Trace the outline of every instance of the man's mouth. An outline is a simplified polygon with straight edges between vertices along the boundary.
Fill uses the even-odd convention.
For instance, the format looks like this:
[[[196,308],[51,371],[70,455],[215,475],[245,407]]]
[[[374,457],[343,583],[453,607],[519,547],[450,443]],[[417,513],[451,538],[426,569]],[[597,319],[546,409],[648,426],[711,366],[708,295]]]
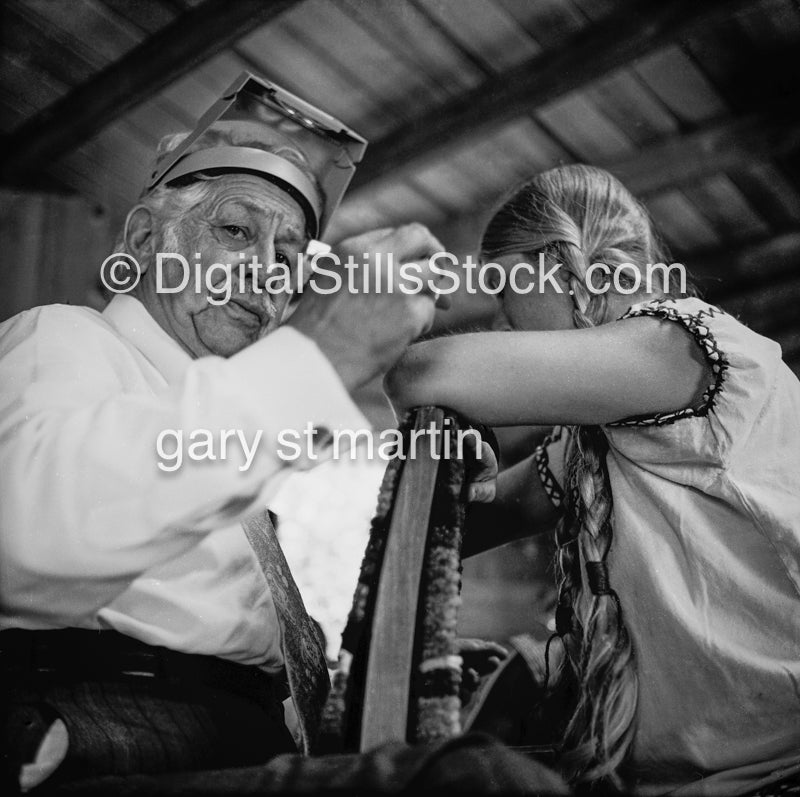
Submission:
[[[257,306],[244,301],[231,298],[225,305],[229,313],[235,318],[251,326],[263,327],[268,323],[269,319],[266,309],[262,306]]]

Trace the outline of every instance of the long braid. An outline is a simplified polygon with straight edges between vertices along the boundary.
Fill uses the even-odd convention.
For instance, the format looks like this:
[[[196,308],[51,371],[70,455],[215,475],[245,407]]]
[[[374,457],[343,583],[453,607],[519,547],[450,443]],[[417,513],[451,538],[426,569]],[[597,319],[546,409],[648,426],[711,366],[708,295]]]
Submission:
[[[612,515],[613,502],[606,460],[608,443],[599,426],[572,427],[567,455],[567,510],[558,530],[559,594],[562,616],[561,628],[557,629],[563,641],[578,689],[576,703],[563,736],[562,766],[573,781],[605,781],[620,789],[622,785],[617,771],[625,759],[633,741],[638,697],[638,680],[631,639],[624,622],[620,600],[610,584],[606,562],[613,540]],[[584,278],[587,267],[586,247],[590,245],[604,250],[603,241],[585,242],[578,227],[573,223],[573,236],[557,246],[567,274],[574,305],[573,320],[577,328],[591,327],[603,321],[605,314],[605,294],[590,293]],[[568,605],[574,616],[570,622],[564,622]]]
[[[612,498],[605,460],[608,443],[598,426],[573,428],[567,469],[569,502],[572,507],[560,524],[558,558],[560,576],[559,597],[562,615],[569,609],[576,615],[571,623],[562,623],[559,629],[578,688],[576,704],[564,734],[562,765],[573,780],[588,781],[606,779],[620,787],[617,771],[623,762],[633,740],[638,692],[638,682],[630,637],[625,626],[619,599],[609,583],[606,562],[613,536],[611,520]]]

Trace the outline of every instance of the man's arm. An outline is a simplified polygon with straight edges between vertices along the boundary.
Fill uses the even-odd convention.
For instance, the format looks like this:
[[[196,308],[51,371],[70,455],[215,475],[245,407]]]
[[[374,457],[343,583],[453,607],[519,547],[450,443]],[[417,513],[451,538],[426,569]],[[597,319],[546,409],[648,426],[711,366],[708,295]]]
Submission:
[[[410,342],[432,323],[435,301],[430,292],[354,295],[343,289],[330,295],[310,293],[301,302],[290,327],[282,328],[230,358],[207,357],[192,361],[181,383],[156,395],[129,364],[134,354],[106,325],[79,311],[47,307],[7,328],[0,344],[0,496],[0,587],[6,613],[47,614],[54,602],[70,600],[69,614],[89,615],[122,592],[128,583],[152,566],[179,555],[210,530],[234,523],[267,501],[277,485],[276,476],[289,468],[313,465],[317,452],[307,453],[308,433],[368,427],[348,393],[391,365]],[[396,265],[434,253],[439,243],[420,225],[380,231],[344,243],[340,251],[362,258],[365,251],[394,252]],[[159,468],[157,443],[161,434],[172,429],[183,434],[183,462],[171,473]],[[251,456],[229,437],[226,456],[202,443],[192,450],[189,435],[204,430],[217,445],[224,430],[235,430],[251,447]],[[78,581],[81,589],[66,588]]]
[[[290,467],[314,464],[303,453],[299,459],[282,459],[295,451],[279,443],[282,430],[303,431],[309,421],[315,428],[362,427],[366,425],[332,367],[313,342],[291,330],[280,330],[228,360],[214,357],[193,361],[180,385],[154,396],[146,386],[124,383],[135,379],[124,368],[132,353],[106,326],[59,309],[39,314],[35,335],[15,342],[13,329],[6,336],[0,371],[3,394],[0,409],[0,529],[0,584],[5,614],[47,615],[55,604],[77,617],[90,614],[123,591],[128,583],[150,567],[183,553],[208,531],[232,523],[266,502],[276,484],[276,475]],[[197,462],[189,457],[186,438],[194,430],[209,430],[217,444],[222,430],[239,429],[250,443],[262,435],[248,468],[242,448],[229,440],[227,458],[216,447],[215,458]],[[163,430],[184,431],[184,463],[172,473],[160,470],[156,442]],[[80,589],[67,588],[79,581]]]
[[[73,615],[90,614],[116,596],[139,574],[195,545],[199,535],[234,522],[268,501],[280,471],[314,464],[315,452],[307,453],[309,434],[368,427],[348,393],[391,365],[412,340],[431,325],[435,300],[429,290],[414,294],[354,294],[341,290],[330,295],[308,293],[301,302],[291,323],[229,358],[207,357],[192,361],[181,384],[154,396],[149,385],[137,384],[123,364],[135,355],[106,326],[64,309],[45,309],[5,330],[0,350],[0,440],[0,530],[0,588],[7,612],[47,612],[50,603],[59,599],[59,588],[80,580],[81,590],[62,590]],[[425,278],[433,276],[424,260],[440,246],[424,227],[413,225],[398,229],[377,231],[343,243],[340,251],[362,258],[364,252],[393,252],[396,266],[419,258]],[[183,463],[171,473],[159,468],[158,439],[166,430],[183,433]],[[251,456],[229,438],[226,457],[189,437],[199,430],[220,444],[223,431],[232,430],[251,446]]]

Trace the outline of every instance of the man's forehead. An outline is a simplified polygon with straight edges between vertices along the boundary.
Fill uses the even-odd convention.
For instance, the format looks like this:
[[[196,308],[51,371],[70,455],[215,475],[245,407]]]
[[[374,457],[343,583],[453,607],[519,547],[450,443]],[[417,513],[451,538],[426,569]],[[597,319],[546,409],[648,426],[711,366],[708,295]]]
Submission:
[[[213,181],[211,194],[206,204],[207,209],[213,213],[230,205],[246,209],[257,219],[269,223],[277,221],[282,232],[303,241],[306,237],[304,230],[304,215],[300,206],[290,195],[274,184],[258,176],[243,173],[225,175]]]

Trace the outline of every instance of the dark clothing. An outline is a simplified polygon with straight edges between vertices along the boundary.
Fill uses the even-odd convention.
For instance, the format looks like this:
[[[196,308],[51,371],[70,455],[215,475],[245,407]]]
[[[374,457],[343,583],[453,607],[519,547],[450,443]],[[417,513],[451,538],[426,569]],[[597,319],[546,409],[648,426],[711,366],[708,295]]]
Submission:
[[[558,775],[530,758],[514,752],[490,737],[482,734],[468,734],[439,744],[414,746],[398,743],[387,744],[369,753],[308,758],[297,755],[282,755],[263,766],[213,772],[185,773],[156,777],[103,778],[89,782],[74,783],[57,790],[56,795],[71,795],[137,797],[160,795],[167,797],[209,797],[222,794],[241,795],[296,793],[331,793],[348,794],[391,793],[404,794],[435,793],[565,795],[570,791]]]
[[[55,719],[62,719],[68,732],[67,756],[46,784],[110,774],[158,773],[252,765],[265,762],[278,754],[297,750],[284,721],[282,701],[286,694],[281,682],[258,669],[209,657],[181,654],[146,645],[113,632],[67,630],[42,632],[7,631],[0,633],[0,660],[2,664],[2,742],[4,777],[13,787],[21,765],[34,760],[40,742]]]
[[[3,671],[3,713],[4,793],[16,793],[20,766],[33,760],[42,739],[54,721],[61,718],[69,734],[65,760],[31,794],[142,795],[160,794],[187,797],[222,794],[349,792],[415,793],[424,790],[494,793],[565,794],[569,791],[559,776],[537,761],[515,752],[486,734],[473,733],[435,745],[388,744],[369,753],[312,757],[300,756],[283,721],[283,684],[257,669],[201,656],[187,656],[148,646],[112,632],[65,631],[0,633],[0,659]]]

